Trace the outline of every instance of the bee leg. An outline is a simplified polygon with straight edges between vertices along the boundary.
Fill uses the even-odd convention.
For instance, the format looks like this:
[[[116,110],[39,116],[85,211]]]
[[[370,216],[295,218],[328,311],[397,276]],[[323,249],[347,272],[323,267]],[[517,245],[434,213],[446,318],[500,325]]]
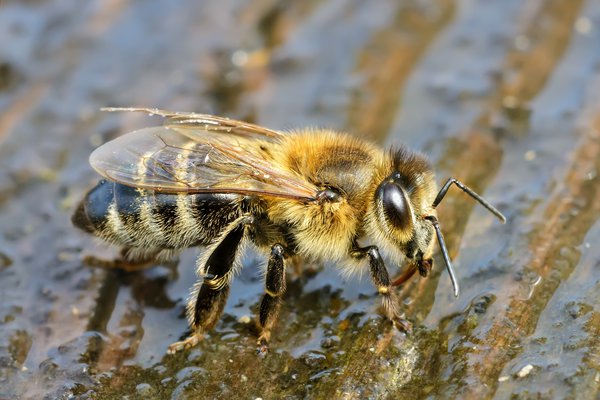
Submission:
[[[402,272],[398,277],[396,277],[392,283],[392,286],[398,286],[402,285],[410,279],[415,273],[418,269],[417,265],[412,263],[411,262],[407,269]]]
[[[198,292],[196,302],[196,310],[193,314],[197,321],[191,325],[195,331],[185,339],[171,344],[168,348],[167,353],[171,354],[194,347],[203,339],[203,333],[213,328],[218,321],[224,309],[229,293],[229,285],[226,285],[219,290],[214,290],[205,282],[203,282]]]
[[[418,271],[421,276],[425,278],[428,276],[432,269],[433,264],[433,260],[430,258],[425,259],[421,251],[415,258],[415,260],[410,262],[408,268],[404,271],[397,277],[392,281],[392,286],[400,286],[406,282]]]
[[[417,268],[419,272],[420,275],[425,278],[428,276],[432,269],[433,264],[433,260],[431,258],[427,259],[422,259],[418,260],[417,261]]]
[[[398,329],[407,332],[411,331],[411,323],[401,317],[398,297],[392,287],[392,283],[390,280],[389,275],[378,249],[375,245],[362,248],[356,248],[352,250],[351,255],[356,258],[362,258],[368,255],[371,275],[372,280],[378,291],[381,297],[383,308],[387,317],[391,320]]]
[[[83,263],[91,267],[109,269],[119,269],[128,272],[137,272],[154,266],[155,262],[155,255],[158,253],[153,253],[145,257],[134,260],[128,259],[128,254],[131,252],[132,248],[125,247],[121,249],[119,258],[108,260],[93,256],[87,256],[83,258]]]
[[[267,351],[267,344],[271,335],[271,330],[277,318],[281,305],[281,297],[286,289],[285,262],[285,248],[280,244],[274,244],[271,249],[271,254],[268,263],[265,284],[265,292],[261,302],[259,314],[259,328],[261,331],[258,341],[258,350],[259,354],[265,354]]]
[[[244,217],[240,218],[229,225],[214,248],[201,270],[203,281],[196,284],[187,307],[187,317],[194,332],[188,337],[182,341],[176,342],[169,346],[167,353],[172,354],[195,346],[203,337],[203,333],[215,326],[223,312],[230,288],[229,284],[233,271],[233,267],[237,257],[238,250],[245,234],[245,227],[252,222],[252,217]]]

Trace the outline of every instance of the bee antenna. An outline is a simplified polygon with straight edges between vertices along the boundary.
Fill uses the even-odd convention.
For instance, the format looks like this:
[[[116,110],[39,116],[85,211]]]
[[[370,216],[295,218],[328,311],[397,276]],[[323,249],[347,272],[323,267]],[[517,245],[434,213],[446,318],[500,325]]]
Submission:
[[[434,216],[428,216],[424,218],[431,222],[436,232],[437,239],[439,244],[450,279],[452,283],[454,291],[454,296],[458,297],[460,291],[458,281],[456,277],[452,263],[449,256],[448,252],[437,218]]]
[[[506,223],[506,217],[497,209],[491,204],[482,197],[467,186],[462,183],[454,178],[449,178],[446,182],[442,188],[437,195],[432,205],[433,209],[437,207],[443,199],[452,184],[454,184],[469,195],[476,200],[489,211],[497,217],[502,223]]]

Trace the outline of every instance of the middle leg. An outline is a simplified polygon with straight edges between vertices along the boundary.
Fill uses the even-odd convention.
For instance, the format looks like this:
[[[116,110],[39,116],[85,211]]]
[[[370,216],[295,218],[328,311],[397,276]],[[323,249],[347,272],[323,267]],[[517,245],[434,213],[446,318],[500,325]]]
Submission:
[[[266,353],[267,349],[267,344],[271,335],[271,330],[277,318],[281,305],[281,297],[284,293],[286,289],[285,262],[285,248],[280,244],[274,244],[271,249],[271,254],[268,263],[265,284],[265,292],[261,302],[259,314],[259,323],[260,335],[258,341],[258,351],[262,354]]]
[[[404,271],[397,277],[392,281],[392,286],[400,286],[406,282],[418,271],[422,277],[426,278],[432,270],[433,262],[432,258],[424,258],[423,253],[419,251],[414,260],[411,261],[405,271]]]

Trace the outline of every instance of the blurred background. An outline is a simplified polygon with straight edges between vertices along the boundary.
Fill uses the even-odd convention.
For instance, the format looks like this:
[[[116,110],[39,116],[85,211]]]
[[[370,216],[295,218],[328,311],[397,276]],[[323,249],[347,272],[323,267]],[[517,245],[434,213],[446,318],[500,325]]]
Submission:
[[[0,0],[0,398],[292,398],[474,398],[597,399],[600,385],[600,177],[600,0],[381,0],[241,1]],[[377,293],[367,278],[345,279],[331,266],[310,266],[308,274],[290,274],[285,304],[267,357],[257,358],[252,323],[263,289],[256,256],[249,252],[219,325],[197,348],[172,356],[164,355],[168,345],[188,332],[183,312],[188,291],[195,280],[193,267],[197,249],[184,253],[178,262],[131,274],[88,267],[81,260],[88,254],[109,258],[115,253],[71,226],[69,218],[77,202],[98,179],[87,160],[95,147],[130,130],[161,122],[153,116],[99,112],[105,106],[144,106],[215,114],[247,120],[276,129],[315,126],[344,130],[384,145],[403,142],[431,157],[440,183],[453,176],[471,186],[504,212],[509,222],[504,226],[459,190],[450,191],[438,213],[463,291],[456,300],[440,257],[430,278],[416,277],[399,290],[407,318],[415,324],[412,335],[396,333],[377,311]]]

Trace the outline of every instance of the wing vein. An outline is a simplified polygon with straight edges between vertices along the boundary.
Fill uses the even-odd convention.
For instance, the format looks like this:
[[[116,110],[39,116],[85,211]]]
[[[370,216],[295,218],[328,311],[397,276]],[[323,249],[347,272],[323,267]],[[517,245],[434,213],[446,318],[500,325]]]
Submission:
[[[90,163],[101,174],[110,179],[126,185],[163,192],[184,193],[235,193],[243,195],[268,196],[295,199],[302,201],[314,201],[318,189],[304,178],[280,165],[266,153],[259,150],[265,146],[271,147],[271,152],[281,151],[278,147],[284,134],[263,127],[225,118],[193,113],[176,113],[162,110],[141,108],[116,109],[112,108],[107,111],[141,111],[166,117],[166,125],[146,128],[126,134],[97,148],[90,157]]]

